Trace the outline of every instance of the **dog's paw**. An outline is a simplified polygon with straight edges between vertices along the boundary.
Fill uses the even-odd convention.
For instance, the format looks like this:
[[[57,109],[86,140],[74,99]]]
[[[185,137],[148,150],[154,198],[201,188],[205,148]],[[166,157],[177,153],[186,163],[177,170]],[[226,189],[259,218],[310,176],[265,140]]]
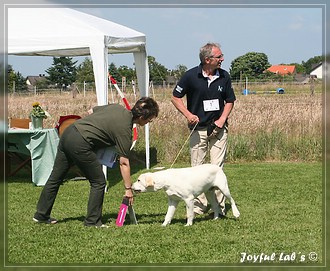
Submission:
[[[238,212],[234,212],[233,214],[236,219],[238,219],[240,217],[240,213]]]
[[[186,226],[184,227],[192,226],[192,223],[188,223],[184,225]]]
[[[164,221],[162,225],[162,227],[165,227],[171,223],[169,222]]]

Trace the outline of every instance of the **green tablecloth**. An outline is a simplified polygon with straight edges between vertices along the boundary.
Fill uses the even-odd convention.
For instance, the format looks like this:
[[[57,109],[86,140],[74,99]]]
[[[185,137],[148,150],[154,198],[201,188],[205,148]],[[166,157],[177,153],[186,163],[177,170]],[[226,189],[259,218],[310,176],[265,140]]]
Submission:
[[[39,186],[43,186],[48,179],[52,170],[57,150],[59,139],[56,129],[29,130],[27,129],[9,129],[7,138],[8,146],[8,152],[14,152],[26,154],[31,155],[32,169],[32,181],[35,185]]]

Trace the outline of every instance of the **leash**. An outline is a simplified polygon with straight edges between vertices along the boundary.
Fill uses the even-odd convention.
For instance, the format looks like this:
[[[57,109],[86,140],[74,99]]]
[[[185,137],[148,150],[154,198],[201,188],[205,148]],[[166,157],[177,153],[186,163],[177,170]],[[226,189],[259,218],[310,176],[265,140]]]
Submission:
[[[198,122],[197,122],[191,131],[189,135],[183,145],[175,158],[170,167],[171,168],[172,168],[177,159],[181,153],[185,145],[191,136],[195,129],[198,124]]]
[[[122,99],[126,107],[126,109],[131,110],[131,108],[128,102],[123,93],[119,88],[115,79],[109,74],[108,75],[109,79],[116,89],[118,93]],[[131,150],[133,149],[136,143],[138,136],[137,126],[135,122],[133,125],[133,140],[132,145],[130,149]]]

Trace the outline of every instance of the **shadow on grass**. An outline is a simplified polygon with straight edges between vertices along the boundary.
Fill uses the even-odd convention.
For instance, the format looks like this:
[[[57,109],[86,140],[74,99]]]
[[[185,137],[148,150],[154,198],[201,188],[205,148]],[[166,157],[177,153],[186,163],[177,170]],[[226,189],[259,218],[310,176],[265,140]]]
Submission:
[[[160,214],[136,215],[138,223],[139,224],[152,224],[157,223],[162,224],[165,218],[165,212],[164,214]],[[213,216],[210,216],[210,214],[206,214],[202,215],[199,215],[195,217],[193,222],[194,224],[208,220],[213,220]],[[170,224],[173,225],[177,224],[181,224],[185,225],[187,223],[187,219],[185,218],[173,218]],[[226,216],[221,216],[221,217],[217,219],[225,220],[229,219],[230,220],[235,220],[235,218],[230,218]],[[127,216],[125,223],[128,221],[127,224],[130,224],[130,220]],[[150,221],[153,216],[156,220]]]
[[[7,183],[30,183],[31,185],[35,185],[32,183],[32,179],[31,174],[26,174],[20,173],[18,176],[18,174],[14,176],[8,177],[7,176],[5,180],[6,182]]]
[[[165,218],[166,213],[158,213],[144,214],[140,214],[136,213],[136,218],[138,222],[138,224],[150,225],[156,223],[162,224]],[[205,214],[199,215],[195,215],[194,222],[195,223],[204,222],[202,221],[210,220],[214,220],[213,213],[207,213]],[[118,214],[114,213],[103,214],[103,220],[107,223],[115,223]],[[181,224],[185,225],[187,222],[186,216],[181,218],[173,218],[171,222],[171,225],[177,224]],[[233,217],[224,216],[220,216],[217,220],[234,220],[236,221],[237,219]],[[126,215],[125,221],[124,225],[128,225],[131,223],[128,212]]]
[[[72,221],[78,221],[76,220],[83,222],[85,218],[85,216],[80,216],[76,217],[70,217],[59,220],[58,219],[58,223],[64,223]]]

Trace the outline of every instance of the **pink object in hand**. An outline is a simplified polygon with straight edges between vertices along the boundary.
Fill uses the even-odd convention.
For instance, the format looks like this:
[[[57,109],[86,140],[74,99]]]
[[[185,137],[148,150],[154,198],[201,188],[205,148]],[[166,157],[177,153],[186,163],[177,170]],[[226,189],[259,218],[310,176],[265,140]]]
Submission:
[[[127,209],[128,209],[129,201],[127,197],[124,197],[124,198],[120,206],[120,207],[116,221],[116,225],[119,227],[123,226],[125,220]]]

